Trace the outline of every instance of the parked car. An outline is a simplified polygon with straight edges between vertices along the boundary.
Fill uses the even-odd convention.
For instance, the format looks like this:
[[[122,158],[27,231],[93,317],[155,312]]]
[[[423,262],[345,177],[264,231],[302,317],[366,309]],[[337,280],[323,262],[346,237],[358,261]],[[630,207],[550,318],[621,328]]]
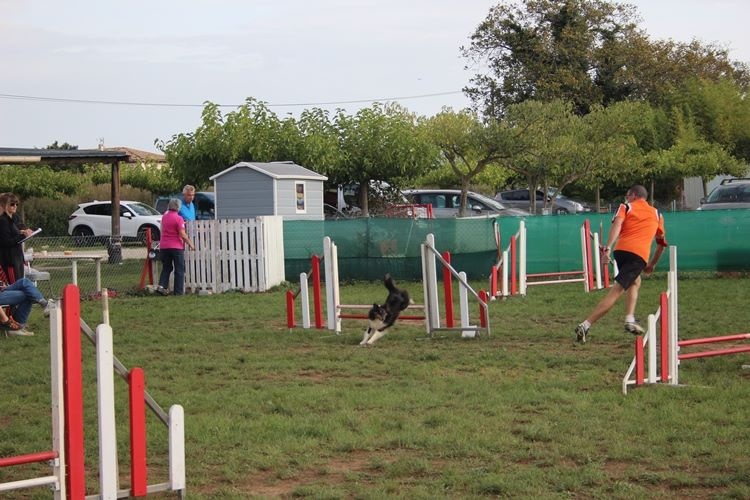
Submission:
[[[563,214],[572,213],[590,212],[590,208],[586,203],[574,200],[567,197],[558,192],[553,198],[555,192],[555,188],[549,188],[547,198],[546,196],[547,206],[551,213]],[[504,204],[504,205],[530,211],[531,205],[529,193],[529,189],[516,189],[500,192],[495,195],[495,200]],[[543,190],[536,190],[536,209],[537,213],[542,213],[545,203],[545,196]]]
[[[196,209],[196,220],[211,220],[215,218],[215,192],[208,192],[202,191],[195,193],[195,197],[193,201]],[[156,198],[154,206],[159,213],[163,214],[167,210],[169,199],[176,198],[182,200],[182,192],[167,196],[161,196]]]
[[[723,209],[750,208],[750,178],[736,178],[734,179],[725,179],[721,181],[721,184],[712,190],[708,197],[700,200],[701,206],[696,210],[712,210]]]
[[[432,205],[433,217],[438,218],[445,218],[458,217],[460,206],[460,199],[461,191],[454,189],[412,189],[401,191],[411,203],[417,204]],[[475,192],[468,191],[467,198],[466,216],[523,216],[529,213],[522,210],[506,207],[502,204],[490,198]]]
[[[105,237],[111,236],[111,225],[112,205],[110,201],[96,201],[81,204],[68,218],[68,233],[74,238],[74,242],[79,245],[88,244],[100,241]],[[152,239],[157,242],[160,238],[160,230],[161,214],[152,207],[143,203],[134,201],[121,201],[119,210],[120,218],[120,233],[123,238],[144,241],[146,228],[151,229]]]

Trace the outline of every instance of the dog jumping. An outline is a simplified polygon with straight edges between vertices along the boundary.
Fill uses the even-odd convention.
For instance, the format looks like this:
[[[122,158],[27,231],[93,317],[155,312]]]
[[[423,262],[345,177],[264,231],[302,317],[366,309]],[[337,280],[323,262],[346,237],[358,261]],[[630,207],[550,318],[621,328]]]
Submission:
[[[372,346],[375,342],[386,333],[386,330],[394,324],[403,310],[413,303],[407,291],[396,287],[390,274],[386,274],[384,278],[384,284],[388,291],[388,294],[384,304],[380,305],[375,302],[368,313],[368,327],[365,331],[360,345]]]

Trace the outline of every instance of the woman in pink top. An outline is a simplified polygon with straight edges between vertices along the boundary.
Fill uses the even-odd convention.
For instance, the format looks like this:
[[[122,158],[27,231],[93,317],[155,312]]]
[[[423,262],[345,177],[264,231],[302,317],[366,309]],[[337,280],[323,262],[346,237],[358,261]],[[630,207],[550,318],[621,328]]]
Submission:
[[[185,230],[185,222],[179,214],[181,203],[180,199],[170,199],[168,209],[162,217],[161,224],[160,255],[163,267],[160,276],[157,292],[163,295],[167,295],[170,275],[174,270],[174,295],[184,295],[184,277],[185,271],[184,248],[186,243],[191,250],[195,249]]]

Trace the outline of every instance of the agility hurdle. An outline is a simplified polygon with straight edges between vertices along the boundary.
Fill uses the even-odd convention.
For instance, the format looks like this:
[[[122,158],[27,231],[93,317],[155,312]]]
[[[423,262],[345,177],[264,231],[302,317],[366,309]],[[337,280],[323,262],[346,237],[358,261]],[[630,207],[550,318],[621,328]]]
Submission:
[[[340,297],[337,246],[327,235],[323,240],[324,260],[324,275],[326,290],[326,301],[327,325],[328,329],[334,331],[339,335],[342,330],[341,319],[368,319],[367,313],[353,313],[341,312],[345,310],[361,310],[368,311],[372,306],[372,304],[367,305],[363,304],[342,304]],[[403,314],[399,316],[399,321],[403,320],[422,321],[427,322],[426,316],[422,315],[405,315]],[[424,305],[416,304],[411,304],[408,308],[415,309],[424,309]],[[316,307],[318,307],[319,299],[316,303]]]
[[[295,299],[300,296],[302,323],[302,327],[306,329],[310,329],[310,311],[308,285],[309,278],[312,278],[313,288],[313,300],[315,320],[315,326],[318,330],[323,328],[321,298],[320,257],[314,254],[311,258],[311,270],[307,273],[300,273],[300,288],[295,292],[290,290],[286,292],[287,325],[290,329],[296,327],[295,314]]]
[[[51,468],[51,474],[44,476],[4,483],[0,483],[0,492],[10,491],[45,486],[51,488],[54,500],[68,499],[66,492],[65,450],[63,445],[65,433],[64,405],[63,398],[64,387],[63,345],[61,330],[62,317],[59,307],[56,303],[50,313],[50,323],[57,326],[50,329],[51,403],[51,426],[52,436],[51,441],[52,449],[43,451],[10,457],[0,458],[0,468],[43,462],[48,462]]]
[[[734,342],[750,340],[750,333],[743,333],[683,340],[679,340],[678,311],[678,295],[676,261],[676,247],[672,246],[670,250],[670,270],[668,274],[668,290],[660,294],[660,305],[656,312],[648,316],[648,328],[645,336],[636,337],[634,348],[635,355],[623,380],[623,394],[627,394],[628,386],[661,383],[672,385],[679,385],[679,371],[682,361],[686,360],[750,352],[750,345],[685,353],[681,353],[682,348],[726,342]],[[648,349],[647,356],[643,356],[646,348]],[[657,326],[659,334],[657,347]],[[659,353],[657,363],[657,349]]]
[[[145,496],[151,493],[173,491],[183,498],[185,490],[184,411],[180,405],[173,405],[167,415],[146,391],[143,370],[139,368],[127,370],[113,354],[107,297],[107,293],[102,293],[104,322],[93,333],[80,316],[80,292],[76,285],[65,285],[61,302],[55,303],[50,316],[50,331],[53,371],[53,451],[5,459],[8,465],[42,461],[46,459],[56,460],[54,476],[0,485],[0,491],[43,485],[52,485],[56,499],[110,499]],[[99,449],[99,494],[86,496],[84,456],[83,389],[80,335],[82,331],[96,346],[97,397]],[[115,370],[128,381],[130,420],[130,489],[120,489],[117,459],[114,390],[114,374]],[[168,426],[169,466],[169,482],[147,485],[148,472],[146,465],[146,404]]]
[[[416,315],[400,314],[399,320],[424,322],[427,334],[431,336],[434,331],[449,329],[471,331],[487,329],[488,315],[486,311],[487,295],[483,290],[477,293],[468,285],[465,274],[458,272],[450,266],[450,252],[440,253],[434,246],[434,236],[428,235],[432,242],[429,247],[436,257],[431,258],[433,263],[430,268],[426,263],[431,255],[422,248],[423,289],[426,303],[428,299],[437,301],[437,286],[435,258],[439,258],[442,265],[445,307],[445,328],[440,327],[440,318],[430,319],[431,314],[439,314],[439,308],[436,301],[430,310],[423,304],[410,304],[409,309],[420,309],[425,311],[424,315]],[[367,319],[367,313],[350,311],[368,311],[373,304],[342,304],[339,285],[337,245],[328,237],[324,237],[324,276],[326,288],[326,302],[327,328],[339,334],[342,328],[340,323],[344,319]],[[480,327],[470,327],[469,322],[468,297],[467,293],[472,293],[478,298],[485,296],[480,301]],[[455,276],[460,282],[460,307],[462,328],[454,328],[454,317],[452,281]],[[295,326],[293,314],[295,292],[287,291],[287,323],[290,328]],[[305,321],[305,305],[307,301],[304,291],[307,286],[305,281],[306,275],[301,273],[301,291],[297,293],[302,296],[303,328],[309,328],[309,321]],[[320,293],[316,293],[313,301],[316,312],[321,309]],[[320,290],[319,271],[313,285],[313,290]],[[426,274],[428,267],[435,275]],[[314,259],[312,274],[316,276]]]
[[[425,312],[427,317],[426,325],[428,335],[432,336],[435,331],[460,331],[464,337],[472,337],[483,330],[490,336],[490,329],[488,305],[488,294],[482,289],[478,294],[468,283],[465,272],[457,272],[435,247],[434,235],[429,233],[421,247],[421,255],[423,275]],[[449,277],[454,276],[459,283],[460,327],[454,327],[451,322],[442,328],[440,321],[436,260],[441,263],[443,270],[446,303],[446,307],[452,306],[452,287]],[[470,325],[468,298],[469,293],[475,297],[479,304],[480,326]]]
[[[518,231],[510,238],[510,242],[505,250],[500,251],[501,247],[500,229],[498,224],[493,225],[498,252],[498,261],[490,269],[490,297],[506,297],[518,294],[526,296],[527,286],[582,282],[586,293],[602,287],[600,251],[592,252],[592,247],[599,250],[600,244],[599,234],[591,231],[590,222],[587,218],[580,227],[581,259],[582,266],[580,270],[533,273],[527,273],[527,232],[524,220],[520,221]],[[498,274],[502,276],[498,286]]]

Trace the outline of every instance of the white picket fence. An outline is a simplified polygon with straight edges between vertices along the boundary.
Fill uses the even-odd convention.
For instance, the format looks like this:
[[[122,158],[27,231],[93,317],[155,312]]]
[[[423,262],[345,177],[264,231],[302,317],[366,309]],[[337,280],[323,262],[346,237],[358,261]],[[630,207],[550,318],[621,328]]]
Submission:
[[[194,292],[205,291],[220,293],[232,290],[247,292],[263,292],[285,281],[283,234],[283,220],[281,216],[265,216],[254,218],[192,221],[186,224],[188,234],[196,246],[196,251],[185,250],[186,267],[185,288]]]

